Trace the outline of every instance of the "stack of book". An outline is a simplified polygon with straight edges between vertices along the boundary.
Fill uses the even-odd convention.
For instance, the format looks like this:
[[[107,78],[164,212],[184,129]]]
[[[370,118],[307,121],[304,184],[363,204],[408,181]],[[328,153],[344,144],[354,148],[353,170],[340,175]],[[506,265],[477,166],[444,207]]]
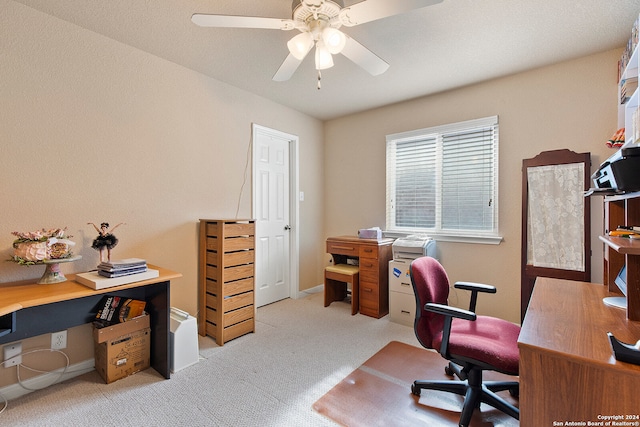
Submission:
[[[630,77],[621,81],[620,86],[620,104],[626,104],[627,102],[636,90],[638,86],[638,76],[634,77]]]
[[[634,226],[618,226],[616,230],[609,231],[609,236],[616,237],[620,237],[634,239],[640,239],[640,227]]]
[[[137,258],[131,258],[127,259],[117,260],[102,263],[98,265],[98,274],[104,277],[112,278],[114,277],[118,277],[145,272],[147,271],[147,265],[146,260]]]
[[[107,288],[154,278],[159,277],[159,270],[148,268],[145,259],[131,258],[105,262],[101,263],[95,271],[76,274],[75,281],[96,290]]]

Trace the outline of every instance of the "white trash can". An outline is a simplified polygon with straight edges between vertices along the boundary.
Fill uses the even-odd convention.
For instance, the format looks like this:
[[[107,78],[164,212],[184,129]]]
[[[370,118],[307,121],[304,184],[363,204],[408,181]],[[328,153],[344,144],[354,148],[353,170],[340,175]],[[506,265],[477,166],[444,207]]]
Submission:
[[[186,312],[173,307],[170,310],[170,332],[171,358],[171,371],[174,373],[198,362],[199,358],[198,338],[197,329],[197,322],[195,317],[191,316]]]

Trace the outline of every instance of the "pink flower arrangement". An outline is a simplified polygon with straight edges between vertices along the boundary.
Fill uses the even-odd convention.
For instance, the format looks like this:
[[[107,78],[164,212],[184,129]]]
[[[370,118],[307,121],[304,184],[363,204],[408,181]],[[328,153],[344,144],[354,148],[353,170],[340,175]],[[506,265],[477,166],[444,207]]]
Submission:
[[[66,228],[63,229],[59,228],[48,230],[44,229],[30,232],[12,232],[12,234],[18,238],[13,242],[14,254],[10,260],[23,265],[29,265],[40,264],[47,260],[68,258],[72,256],[71,248],[76,244],[67,238],[72,236],[65,236]]]
[[[63,229],[59,228],[47,230],[43,229],[35,231],[29,232],[15,232],[10,233],[17,237],[18,237],[17,241],[45,241],[51,238],[63,238],[66,231],[66,227]]]

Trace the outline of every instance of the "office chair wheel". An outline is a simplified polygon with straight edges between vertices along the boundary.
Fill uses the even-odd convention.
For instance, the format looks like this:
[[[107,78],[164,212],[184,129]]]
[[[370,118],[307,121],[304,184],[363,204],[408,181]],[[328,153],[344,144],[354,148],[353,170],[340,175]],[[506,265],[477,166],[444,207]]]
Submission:
[[[414,382],[411,386],[411,390],[412,394],[416,396],[420,396],[421,394],[421,390]]]
[[[453,377],[455,373],[454,372],[450,367],[448,364],[445,368],[445,374],[449,376]]]

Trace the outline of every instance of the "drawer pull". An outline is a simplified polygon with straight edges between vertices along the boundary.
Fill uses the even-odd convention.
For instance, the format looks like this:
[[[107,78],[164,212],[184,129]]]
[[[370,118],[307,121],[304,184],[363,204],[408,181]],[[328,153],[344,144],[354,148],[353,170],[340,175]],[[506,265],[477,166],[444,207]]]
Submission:
[[[370,288],[363,288],[362,290],[365,292],[372,292],[374,291]]]
[[[407,286],[407,287],[411,286],[411,284],[402,282],[401,285],[402,286]]]
[[[401,310],[401,313],[404,314],[410,314],[410,312],[405,310]]]
[[[365,262],[364,267],[369,268],[375,267],[374,266],[374,264],[370,263],[366,263]]]
[[[364,252],[372,253],[373,251],[373,249],[369,248],[364,248]]]

